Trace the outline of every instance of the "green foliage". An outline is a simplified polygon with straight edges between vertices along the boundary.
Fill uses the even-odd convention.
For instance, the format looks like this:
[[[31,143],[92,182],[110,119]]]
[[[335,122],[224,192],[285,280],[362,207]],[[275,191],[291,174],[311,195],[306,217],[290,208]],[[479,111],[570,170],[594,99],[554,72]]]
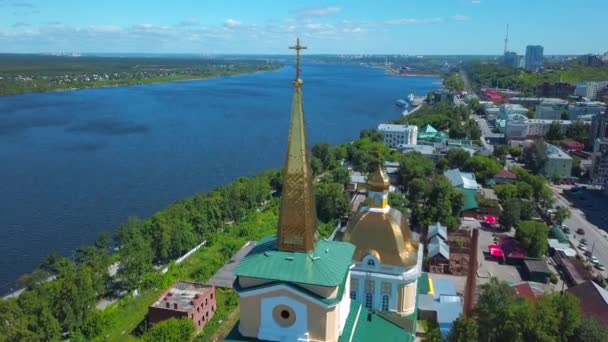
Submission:
[[[460,76],[459,73],[451,73],[448,77],[444,79],[443,83],[446,88],[453,91],[462,92],[464,89],[464,82]]]
[[[571,213],[569,209],[567,207],[559,206],[558,206],[554,215],[554,218],[557,223],[561,225],[566,219],[570,217]]]
[[[495,147],[494,145],[493,155],[499,162],[500,160],[501,165],[505,165],[507,155],[509,154],[510,150],[508,145],[496,145]]]
[[[576,121],[569,125],[566,133],[566,137],[574,140],[584,144],[584,143],[588,142],[589,134],[589,126],[582,121]]]
[[[192,321],[186,318],[179,319],[171,318],[154,325],[152,328],[143,335],[143,340],[153,342],[159,341],[168,342],[175,342],[190,341],[194,335],[195,327]]]
[[[510,184],[498,184],[495,188],[495,192],[500,201],[505,201],[518,197],[518,190],[516,185]]]
[[[458,169],[463,169],[468,162],[471,156],[467,151],[461,148],[452,148],[447,151],[444,158],[447,160],[449,169],[460,168]]]
[[[534,173],[540,173],[543,169],[547,159],[546,153],[547,149],[544,141],[540,140],[535,142],[530,146],[524,150],[523,154],[523,158],[524,162],[529,169]]]
[[[45,92],[59,90],[142,84],[206,78],[229,75],[234,75],[259,71],[273,70],[279,68],[278,64],[268,64],[264,61],[248,60],[194,59],[182,58],[123,58],[86,56],[77,58],[39,55],[21,55],[5,54],[0,57],[0,68],[3,72],[3,77],[0,81],[0,95],[6,95],[30,92]]]
[[[521,156],[522,152],[521,148],[518,146],[511,146],[509,149],[509,153],[513,158],[517,158]]]
[[[406,200],[404,195],[400,192],[394,191],[396,192],[390,192],[388,196],[388,202],[391,207],[401,211],[405,213],[406,207]]]
[[[512,198],[507,198],[503,203],[503,209],[499,217],[499,222],[504,226],[509,228],[518,225],[520,220],[521,212],[521,203],[518,199]]]
[[[407,196],[411,210],[410,224],[416,227],[425,227],[432,223],[440,222],[451,228],[457,227],[459,223],[459,214],[464,203],[464,195],[450,184],[448,180],[443,176],[435,176],[429,179],[417,178],[410,183],[408,195]]]
[[[323,171],[332,169],[334,165],[335,161],[334,157],[331,151],[331,148],[329,144],[325,142],[320,142],[315,144],[312,148],[312,155],[320,160]]]
[[[331,180],[335,183],[339,183],[345,186],[350,182],[350,173],[348,169],[342,166],[338,166],[330,172]]]
[[[382,142],[383,140],[383,136],[381,132],[376,129],[363,129],[360,133],[360,139],[368,139],[372,142]]]
[[[348,144],[346,148],[347,152],[347,159],[352,165],[354,169],[364,172],[372,172],[378,165],[382,165],[384,161],[388,159],[390,154],[390,149],[378,141],[371,140],[370,137],[365,137],[350,144]]]
[[[585,317],[584,321],[581,324],[574,335],[571,341],[576,342],[608,342],[608,328],[596,318],[592,317]]]
[[[561,126],[557,121],[553,121],[550,125],[548,130],[546,134],[545,135],[545,139],[550,142],[555,144],[564,138],[564,134],[562,132]]]
[[[435,167],[432,161],[417,152],[411,152],[403,155],[400,161],[399,176],[401,186],[405,193],[410,193],[409,184],[411,180],[418,178],[425,178],[433,174]]]
[[[338,183],[330,183],[322,182],[315,185],[315,199],[317,214],[320,221],[327,222],[341,218],[350,212],[350,202],[342,184]]]
[[[521,243],[531,257],[540,257],[544,255],[548,248],[547,242],[549,229],[546,224],[535,221],[521,221],[517,228],[516,237]]]
[[[479,341],[478,330],[477,322],[472,319],[468,319],[461,315],[457,320],[453,322],[452,330],[450,332],[447,339],[448,342],[475,342]]]
[[[488,157],[480,155],[475,155],[466,162],[465,168],[466,171],[474,172],[476,178],[479,182],[484,183],[493,178],[496,173],[500,171],[501,167],[495,159]]]

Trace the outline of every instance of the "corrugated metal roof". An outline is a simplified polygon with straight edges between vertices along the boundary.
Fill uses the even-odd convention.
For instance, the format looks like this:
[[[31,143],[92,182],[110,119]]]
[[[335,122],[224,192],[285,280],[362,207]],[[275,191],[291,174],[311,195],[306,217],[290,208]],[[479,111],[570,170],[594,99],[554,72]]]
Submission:
[[[468,189],[461,189],[464,195],[464,199],[463,210],[477,209],[478,208],[478,204],[476,198],[476,194],[477,194],[476,190]]]
[[[442,255],[444,258],[449,259],[449,248],[448,244],[437,236],[436,236],[431,239],[431,240],[428,245],[428,257],[434,257],[438,255]]]
[[[234,275],[241,276],[324,286],[338,286],[343,282],[345,274],[348,270],[352,262],[355,246],[347,242],[321,240],[316,243],[314,251],[310,253],[290,252],[279,251],[276,247],[276,236],[262,240],[239,264],[234,271]]]
[[[447,232],[447,227],[442,225],[438,222],[436,223],[431,225],[430,224],[428,228],[427,241],[431,239],[433,237],[437,235],[441,236],[446,241],[448,237]]]

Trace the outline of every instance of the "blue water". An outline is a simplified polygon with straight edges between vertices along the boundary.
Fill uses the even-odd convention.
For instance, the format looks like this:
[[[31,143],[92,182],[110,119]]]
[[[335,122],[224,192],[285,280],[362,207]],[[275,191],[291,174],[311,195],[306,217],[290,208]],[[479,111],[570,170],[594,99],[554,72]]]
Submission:
[[[130,215],[147,217],[178,199],[225,184],[240,176],[254,174],[264,169],[281,167],[284,157],[292,93],[293,67],[284,67],[278,71],[205,80],[39,94],[0,97],[0,292],[9,291],[20,274],[31,271],[52,250],[70,256],[79,245],[92,243],[100,231],[112,231]],[[336,65],[304,65],[302,77],[304,81],[303,96],[310,144],[320,141],[339,143],[357,138],[360,130],[399,116],[402,109],[395,107],[395,100],[411,93],[422,95],[438,87],[438,78],[402,78],[385,75],[382,69]]]

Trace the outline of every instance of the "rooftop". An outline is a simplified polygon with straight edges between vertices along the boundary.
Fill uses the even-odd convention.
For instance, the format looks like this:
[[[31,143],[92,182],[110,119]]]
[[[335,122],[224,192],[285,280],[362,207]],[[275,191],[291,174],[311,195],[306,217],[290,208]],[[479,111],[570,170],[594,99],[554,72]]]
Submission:
[[[594,317],[604,324],[608,326],[608,291],[602,288],[597,284],[590,280],[589,280],[581,284],[568,289],[567,291],[577,297],[580,301],[582,311],[584,315]]]
[[[427,241],[431,239],[433,237],[437,235],[441,237],[445,240],[447,240],[448,236],[447,231],[447,227],[442,225],[438,222],[437,223],[429,225],[428,230],[427,237]]]
[[[336,287],[343,283],[345,274],[350,267],[355,248],[351,243],[323,240],[317,242],[313,251],[309,253],[281,251],[277,250],[276,237],[268,237],[261,240],[257,246],[242,260],[234,270],[235,276],[240,276],[313,285]]]
[[[417,129],[417,126],[411,125],[407,125],[387,124],[380,124],[377,129],[382,132],[386,131],[395,132],[405,132],[410,130]]]
[[[473,189],[477,190],[479,187],[478,183],[476,182],[475,175],[472,173],[461,172],[459,169],[452,169],[444,172],[444,176],[447,177],[451,184],[456,187],[461,187],[465,189]]]
[[[428,245],[428,257],[432,258],[438,255],[440,255],[449,260],[450,257],[449,252],[449,246],[444,240],[439,238],[438,236],[434,236],[430,241]]]
[[[568,154],[556,146],[546,143],[545,144],[547,148],[546,150],[547,152],[547,158],[552,159],[564,159],[568,160],[573,158],[568,155]]]
[[[187,312],[195,308],[194,304],[205,296],[214,289],[214,286],[197,283],[181,281],[178,281],[170,288],[154,303],[150,307],[169,309],[176,311],[182,311]]]
[[[499,171],[494,177],[494,178],[513,179],[517,179],[517,177],[515,174],[508,170],[502,169],[504,170]]]
[[[542,273],[550,274],[552,273],[544,261],[545,260],[539,259],[525,259],[524,261],[524,265],[527,269],[529,272]]]

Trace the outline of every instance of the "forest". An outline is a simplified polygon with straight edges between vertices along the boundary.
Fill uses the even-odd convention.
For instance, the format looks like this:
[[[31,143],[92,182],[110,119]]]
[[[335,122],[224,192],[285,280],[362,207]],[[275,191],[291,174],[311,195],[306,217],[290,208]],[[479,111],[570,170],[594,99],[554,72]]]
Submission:
[[[31,92],[44,92],[62,90],[112,86],[142,84],[206,78],[272,70],[279,68],[281,64],[269,63],[265,60],[253,59],[214,59],[198,57],[123,57],[103,57],[87,56],[75,57],[42,55],[0,54],[0,95],[10,95]]]

